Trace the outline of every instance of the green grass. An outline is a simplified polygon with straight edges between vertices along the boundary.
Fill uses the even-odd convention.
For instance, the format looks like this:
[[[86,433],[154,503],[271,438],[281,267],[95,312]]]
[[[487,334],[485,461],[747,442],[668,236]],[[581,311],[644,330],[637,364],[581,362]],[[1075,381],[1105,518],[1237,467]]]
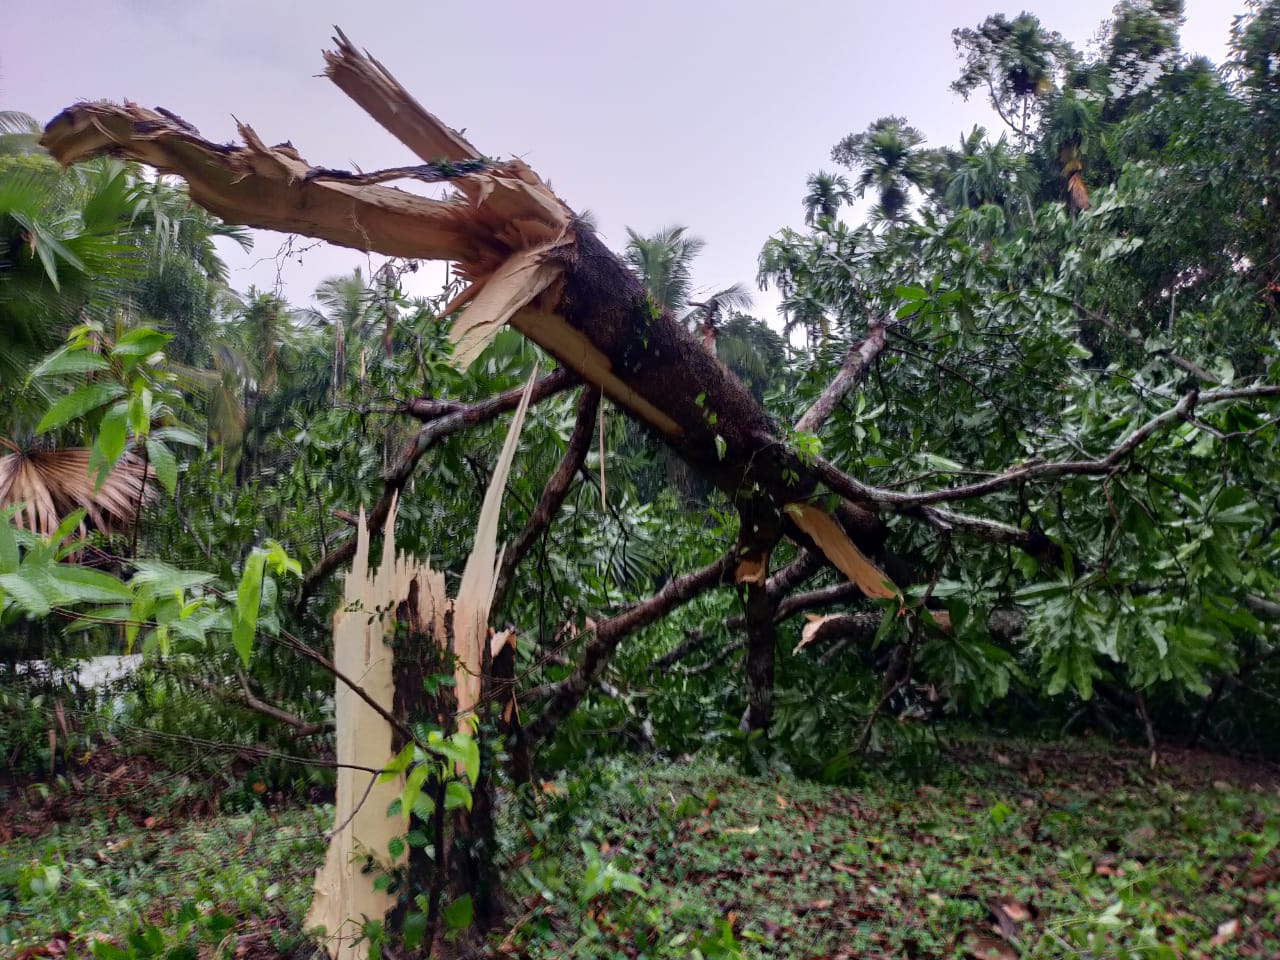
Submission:
[[[541,793],[534,816],[507,804],[503,837],[513,929],[494,940],[500,954],[533,958],[786,957],[1268,957],[1280,954],[1280,798],[1271,772],[1197,755],[1169,758],[1153,773],[1141,753],[1079,743],[1066,747],[1007,743],[964,747],[936,763],[933,783],[915,786],[873,769],[862,789],[836,788],[783,777],[748,777],[717,763],[618,763]],[[85,957],[98,937],[124,947],[141,917],[167,946],[199,943],[201,956],[260,957],[309,953],[299,929],[332,814],[329,807],[277,809],[191,820],[82,796],[71,819],[0,845],[0,957],[36,948]]]

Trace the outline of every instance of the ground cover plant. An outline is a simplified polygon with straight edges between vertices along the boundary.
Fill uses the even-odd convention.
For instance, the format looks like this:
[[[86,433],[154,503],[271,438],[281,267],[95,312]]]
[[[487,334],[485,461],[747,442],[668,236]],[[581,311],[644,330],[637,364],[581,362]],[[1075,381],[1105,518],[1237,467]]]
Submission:
[[[732,764],[708,759],[609,765],[588,777],[542,784],[533,816],[509,816],[502,833],[518,908],[512,929],[487,945],[497,955],[537,957],[1133,957],[1270,957],[1280,939],[1280,770],[1199,752],[1175,751],[1152,769],[1146,752],[1091,740],[1054,741],[957,741],[939,758],[929,782],[914,781],[891,768],[870,768],[862,787],[834,787],[779,774],[749,776]],[[287,804],[193,819],[169,814],[157,780],[143,780],[133,790],[92,802],[65,819],[22,830],[26,816],[5,818],[7,838],[0,856],[1,949],[16,956],[101,956],[157,956],[188,945],[209,956],[309,956],[313,950],[301,928],[307,886],[321,860],[331,807]],[[7,797],[12,812],[41,810],[43,792]]]

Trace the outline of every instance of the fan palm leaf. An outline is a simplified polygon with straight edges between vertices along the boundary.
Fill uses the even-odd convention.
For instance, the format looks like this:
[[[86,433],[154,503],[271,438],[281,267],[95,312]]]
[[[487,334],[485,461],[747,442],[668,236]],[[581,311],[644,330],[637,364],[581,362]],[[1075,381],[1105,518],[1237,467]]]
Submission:
[[[91,450],[85,446],[47,450],[16,451],[0,457],[0,509],[17,507],[13,521],[20,527],[40,536],[52,536],[67,515],[82,508],[94,529],[108,533],[121,532],[136,523],[140,505],[152,496],[152,488],[144,482],[145,464],[133,454],[125,454],[98,486],[90,469]]]

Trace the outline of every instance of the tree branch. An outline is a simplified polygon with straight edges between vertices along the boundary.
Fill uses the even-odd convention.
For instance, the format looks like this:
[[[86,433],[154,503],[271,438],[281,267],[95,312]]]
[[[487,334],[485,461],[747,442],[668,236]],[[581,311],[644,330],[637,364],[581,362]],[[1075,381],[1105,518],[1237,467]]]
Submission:
[[[669,582],[655,594],[625,611],[597,624],[574,671],[564,679],[532,692],[530,697],[547,697],[547,702],[540,716],[525,728],[529,739],[534,742],[545,738],[576,706],[620,642],[634,632],[652,623],[704,592],[721,584],[735,562],[731,552],[707,566]]]
[[[1167,349],[1152,349],[1145,338],[1132,331],[1123,329],[1117,322],[1102,314],[1091,310],[1079,303],[1073,303],[1077,312],[1085,318],[1117,334],[1146,353],[1166,359],[1174,365],[1195,377],[1202,382],[1211,385],[1219,385],[1221,381],[1203,368],[1191,361]]]
[[[546,482],[539,500],[515,542],[504,551],[497,579],[491,609],[498,609],[510,587],[516,570],[537,539],[543,535],[563,503],[574,478],[584,462],[589,450],[601,395],[597,387],[585,387],[579,396],[575,423],[563,457]]]
[[[438,442],[462,429],[483,423],[518,406],[525,387],[520,386],[428,420],[406,447],[397,463],[384,474],[384,491],[369,513],[367,521],[371,530],[384,524],[393,499],[402,491],[422,457]],[[354,556],[357,541],[353,535],[321,558],[304,576],[299,603],[304,602],[324,579]],[[534,383],[529,403],[536,403],[570,387],[577,378],[567,369],[560,368]],[[410,414],[415,401],[410,401],[403,409]]]
[[[1228,388],[1186,394],[1174,405],[1135,429],[1105,456],[1095,459],[1051,463],[1031,461],[984,480],[965,485],[920,493],[905,493],[867,485],[850,477],[822,457],[813,458],[814,473],[832,490],[858,503],[907,514],[914,508],[935,504],[982,497],[1005,489],[1017,483],[1067,476],[1104,476],[1117,470],[1125,459],[1155,434],[1179,421],[1187,419],[1198,406],[1235,400],[1258,399],[1280,396],[1280,385],[1261,384],[1250,387]],[[974,533],[982,528],[974,526]]]
[[[866,338],[852,344],[840,369],[811,407],[800,418],[795,425],[796,433],[816,433],[843,399],[861,382],[870,365],[884,349],[887,341],[885,327],[881,321],[874,321],[869,324]]]

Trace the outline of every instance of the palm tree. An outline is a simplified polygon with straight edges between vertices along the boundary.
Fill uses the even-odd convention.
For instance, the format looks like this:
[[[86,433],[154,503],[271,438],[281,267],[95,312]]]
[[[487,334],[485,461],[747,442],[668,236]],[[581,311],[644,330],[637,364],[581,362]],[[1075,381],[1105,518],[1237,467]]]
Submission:
[[[52,536],[66,516],[81,508],[94,529],[107,533],[122,532],[136,524],[138,511],[152,491],[144,482],[145,470],[144,462],[127,452],[99,483],[96,470],[91,469],[92,449],[85,447],[21,448],[5,440],[11,452],[0,456],[0,511],[13,508],[15,525],[42,537]]]
[[[371,310],[374,304],[374,294],[363,278],[360,267],[356,267],[351,275],[326,279],[316,289],[315,298],[322,308],[309,310],[307,316],[319,326],[331,331],[332,349],[332,369],[330,385],[330,406],[336,406],[341,396],[345,381],[347,345],[352,337],[363,337],[372,319]]]
[[[1069,206],[1076,211],[1088,209],[1091,201],[1084,179],[1086,157],[1099,136],[1100,119],[1098,103],[1069,90],[1056,97],[1049,108],[1040,145],[1041,158],[1051,171],[1047,179],[1051,179],[1054,172],[1060,178],[1064,195]]]
[[[1030,173],[1025,155],[1012,150],[1004,133],[994,144],[986,139],[984,129],[976,126],[969,136],[962,138],[961,152],[957,155],[944,192],[945,203],[953,210],[976,209],[988,204],[1002,207],[1008,215],[1018,203],[1022,202],[1030,213],[1029,179]]]
[[[750,308],[751,295],[740,283],[709,293],[697,302],[693,300],[692,262],[705,246],[704,240],[688,235],[686,227],[673,225],[664,228],[652,236],[646,237],[629,228],[625,259],[639,277],[655,306],[680,318],[686,323],[702,330],[704,344],[710,352],[715,353],[716,326],[722,315],[729,311]]]
[[[0,155],[23,155],[40,154],[42,151],[38,144],[41,128],[39,124],[32,116],[16,111],[0,110]]]
[[[841,175],[820,171],[809,176],[807,182],[807,192],[803,200],[805,211],[805,224],[810,226],[823,219],[834,219],[841,205],[852,203],[854,198],[846,178]]]
[[[1030,144],[1035,120],[1031,108],[1054,90],[1056,75],[1063,73],[1076,59],[1075,53],[1059,33],[1045,30],[1035,16],[1025,12],[1011,20],[1003,14],[990,16],[976,28],[956,29],[952,35],[957,49],[966,60],[960,77],[952,85],[952,89],[967,98],[976,88],[986,88],[990,104],[1017,136],[1021,146]]]
[[[628,241],[624,256],[626,261],[641,279],[654,304],[661,310],[676,313],[683,311],[688,304],[692,286],[691,263],[706,245],[702,239],[686,235],[687,227],[672,225],[663,228],[648,238],[628,227]]]
[[[701,329],[704,347],[713,355],[717,355],[717,335],[721,318],[735,311],[750,309],[752,302],[752,296],[745,286],[739,283],[735,283],[730,286],[713,292],[701,301],[692,301],[688,304],[690,308],[683,318],[684,322],[693,329]]]
[[[892,223],[905,218],[912,188],[922,189],[929,181],[931,169],[929,159],[917,148],[926,141],[924,135],[901,117],[878,118],[864,133],[847,135],[832,149],[832,159],[853,170],[857,174],[856,187],[857,197],[863,197],[869,189],[875,191],[881,216]]]

